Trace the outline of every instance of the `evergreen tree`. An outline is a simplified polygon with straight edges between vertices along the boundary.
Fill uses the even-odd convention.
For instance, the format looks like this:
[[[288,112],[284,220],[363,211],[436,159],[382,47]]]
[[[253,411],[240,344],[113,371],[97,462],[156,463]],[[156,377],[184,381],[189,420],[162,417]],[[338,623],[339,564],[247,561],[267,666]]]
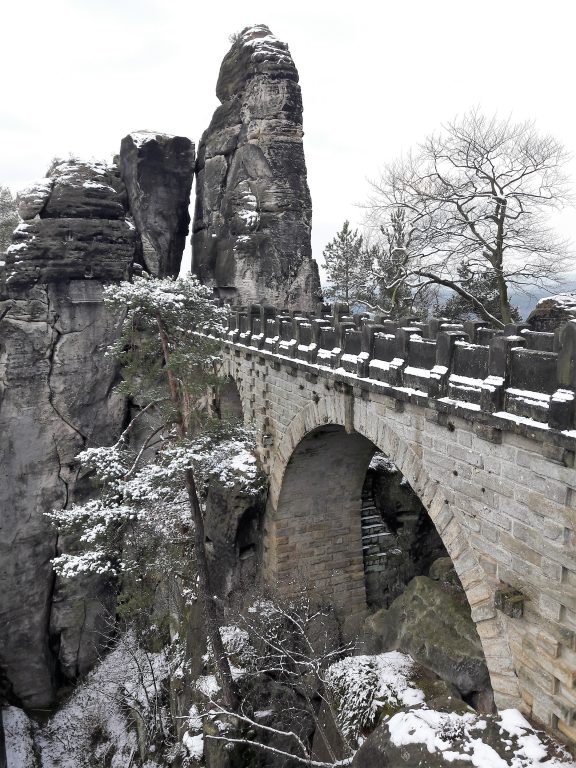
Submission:
[[[325,292],[326,297],[338,301],[350,303],[359,298],[365,283],[362,266],[363,250],[363,237],[356,230],[352,231],[348,221],[345,221],[341,229],[323,251],[324,261],[328,282],[328,286]]]
[[[111,351],[123,365],[124,381],[119,389],[155,416],[140,447],[136,449],[128,439],[135,417],[115,445],[85,450],[78,458],[84,470],[95,474],[100,486],[100,495],[86,503],[55,511],[50,516],[63,532],[81,531],[80,543],[85,549],[79,554],[65,554],[54,560],[55,569],[65,577],[88,571],[121,573],[127,566],[122,550],[124,536],[139,522],[150,529],[165,525],[165,533],[178,528],[192,530],[198,596],[203,609],[206,628],[226,706],[234,709],[236,705],[235,688],[219,630],[218,613],[211,584],[205,547],[204,521],[198,482],[210,467],[216,472],[225,471],[226,457],[200,432],[207,422],[204,405],[206,389],[217,381],[218,344],[211,333],[221,329],[224,311],[213,304],[211,291],[191,276],[184,279],[155,279],[142,277],[105,288],[105,302],[123,319],[121,335]],[[238,440],[232,440],[231,453],[238,453]]]
[[[479,270],[473,271],[468,264],[464,263],[458,267],[458,281],[466,291],[480,301],[487,311],[502,321],[500,299],[497,281],[493,272],[486,270]],[[477,307],[471,300],[459,294],[453,294],[439,309],[440,315],[459,321],[470,319],[480,319]],[[509,309],[510,313],[509,317],[512,322],[517,322],[522,319],[516,306],[510,305]]]
[[[0,254],[7,249],[11,242],[13,232],[18,224],[19,218],[17,212],[16,202],[7,187],[0,186]]]

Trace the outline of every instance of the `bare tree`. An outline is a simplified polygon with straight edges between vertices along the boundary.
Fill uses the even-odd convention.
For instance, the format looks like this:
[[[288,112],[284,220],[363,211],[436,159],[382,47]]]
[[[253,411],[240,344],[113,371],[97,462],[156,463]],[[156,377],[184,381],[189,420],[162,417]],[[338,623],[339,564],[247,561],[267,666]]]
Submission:
[[[569,157],[563,146],[552,136],[538,134],[532,122],[517,123],[484,116],[476,109],[462,117],[447,124],[441,134],[429,136],[417,150],[385,167],[379,180],[372,183],[372,192],[367,204],[369,223],[397,241],[395,250],[396,274],[388,284],[391,290],[401,285],[416,289],[432,284],[448,287],[469,302],[480,316],[501,327],[512,320],[509,288],[526,292],[537,286],[550,288],[568,266],[569,252],[567,242],[557,237],[547,223],[545,213],[572,202],[564,167]],[[498,295],[498,314],[489,311],[483,302],[462,284],[458,270],[464,264],[468,273],[492,276]]]
[[[352,760],[354,749],[341,726],[329,670],[333,663],[353,652],[354,644],[340,644],[334,634],[333,613],[308,595],[307,590],[303,590],[294,600],[260,598],[238,620],[239,626],[248,634],[251,652],[246,658],[251,673],[267,675],[297,692],[304,702],[304,710],[313,721],[315,733],[321,740],[329,760],[320,760],[314,756],[311,744],[293,727],[289,729],[263,724],[254,717],[249,706],[244,702],[234,711],[212,700],[208,711],[202,717],[233,719],[240,725],[236,734],[206,735],[211,740],[257,748],[301,764],[321,768],[349,765]],[[340,759],[318,711],[318,700],[325,707],[338,738],[343,755]]]

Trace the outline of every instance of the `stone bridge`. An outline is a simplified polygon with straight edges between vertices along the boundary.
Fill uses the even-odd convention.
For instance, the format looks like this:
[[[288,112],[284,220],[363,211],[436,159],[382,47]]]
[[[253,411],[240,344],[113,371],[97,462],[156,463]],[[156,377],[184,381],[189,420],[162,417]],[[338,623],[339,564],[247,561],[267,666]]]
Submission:
[[[302,576],[334,600],[353,628],[366,611],[360,515],[361,490],[372,455],[380,450],[396,464],[427,510],[453,562],[466,593],[482,643],[498,707],[517,706],[548,727],[576,741],[576,484],[575,457],[576,320],[553,333],[537,333],[520,324],[496,331],[477,321],[456,325],[439,319],[423,324],[410,317],[397,323],[344,315],[345,307],[335,305],[332,316],[277,312],[270,307],[255,305],[233,312],[223,341],[224,373],[236,382],[246,420],[255,423],[262,463],[271,481],[265,522],[263,567],[267,578],[287,588]]]

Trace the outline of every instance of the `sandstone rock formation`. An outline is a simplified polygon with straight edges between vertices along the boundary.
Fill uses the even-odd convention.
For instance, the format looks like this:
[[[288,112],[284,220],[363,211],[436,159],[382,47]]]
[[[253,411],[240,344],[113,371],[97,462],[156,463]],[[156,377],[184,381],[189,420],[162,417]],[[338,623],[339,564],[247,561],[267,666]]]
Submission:
[[[73,678],[86,671],[96,658],[110,593],[103,579],[90,577],[76,583],[55,579],[49,560],[72,542],[60,542],[44,513],[82,498],[91,489],[89,478],[79,477],[75,456],[87,445],[110,444],[125,423],[126,401],[114,392],[119,370],[105,350],[117,337],[118,323],[103,304],[103,284],[126,278],[143,251],[141,239],[129,215],[126,190],[116,166],[72,161],[54,163],[45,180],[20,194],[19,211],[23,219],[5,256],[4,281],[0,288],[0,459],[2,470],[0,490],[0,664],[15,700],[30,708],[45,707],[53,702],[58,677]],[[177,272],[186,230],[181,208],[186,208],[184,170],[171,211],[170,184],[149,192],[137,211],[150,241],[159,218],[172,223],[171,234],[158,252],[157,268]],[[138,179],[165,178],[171,173],[152,152],[153,168],[148,171],[145,157],[135,161],[134,177]],[[188,190],[192,170],[188,164]]]
[[[530,314],[527,321],[532,330],[539,332],[549,332],[553,331],[562,324],[570,320],[576,319],[576,293],[570,294],[562,294],[546,297],[540,300],[535,308]]]
[[[286,44],[276,39],[265,25],[243,29],[222,62],[216,92],[221,103],[201,140],[198,152],[196,200],[193,243],[193,269],[203,281],[214,286],[217,295],[242,303],[260,301],[280,306],[309,309],[317,305],[320,289],[317,265],[311,258],[311,206],[302,141],[302,102],[297,71]]]
[[[432,670],[444,680],[454,685],[462,695],[478,698],[479,694],[490,690],[490,681],[482,647],[463,592],[458,596],[450,584],[446,584],[444,578],[437,581],[424,576],[418,576],[411,581],[406,589],[392,604],[388,610],[382,609],[368,618],[365,625],[368,651],[377,653],[397,649],[409,654],[418,662]]]
[[[102,280],[115,280],[127,277],[138,242],[138,236],[133,225],[126,220],[124,188],[116,168],[100,163],[87,163],[75,161],[57,161],[52,166],[45,181],[19,194],[19,212],[24,220],[15,231],[13,244],[9,247],[6,256],[6,285],[11,286],[25,286],[69,279],[90,279],[96,272]]]
[[[120,173],[125,184],[129,200],[129,208],[142,240],[144,265],[150,273],[161,277],[178,275],[182,254],[189,229],[190,217],[188,211],[195,161],[195,146],[188,138],[147,131],[140,131],[129,134],[122,140],[119,158]]]
[[[103,584],[94,581],[81,590],[56,582],[49,560],[59,551],[58,537],[43,513],[71,502],[79,479],[74,457],[84,446],[108,441],[123,423],[125,402],[111,391],[117,376],[116,365],[104,352],[115,337],[117,321],[105,310],[102,298],[103,281],[125,277],[138,251],[137,233],[125,216],[123,187],[115,168],[72,161],[53,165],[45,182],[20,195],[20,214],[27,217],[18,228],[6,256],[6,285],[0,311],[0,435],[0,460],[4,473],[0,487],[1,531],[0,611],[3,619],[0,661],[19,701],[30,707],[48,706],[54,697],[57,657],[60,672],[72,678],[95,660],[102,617]]]

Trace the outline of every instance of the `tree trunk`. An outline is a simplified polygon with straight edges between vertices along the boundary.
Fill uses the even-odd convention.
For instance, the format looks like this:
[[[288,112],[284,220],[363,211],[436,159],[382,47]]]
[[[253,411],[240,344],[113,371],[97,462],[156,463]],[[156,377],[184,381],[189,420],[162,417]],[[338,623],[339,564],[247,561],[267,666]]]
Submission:
[[[224,648],[219,630],[219,625],[216,606],[211,588],[208,563],[206,557],[204,523],[197,492],[194,475],[192,469],[186,469],[185,474],[185,482],[195,527],[194,538],[194,544],[198,574],[198,589],[206,624],[207,634],[211,645],[223,695],[223,700],[226,707],[234,712],[237,705],[237,697],[229,663]]]
[[[224,705],[234,712],[237,707],[237,699],[229,663],[223,645],[219,629],[217,610],[210,582],[210,576],[205,547],[204,522],[198,496],[193,470],[189,467],[184,474],[186,487],[194,525],[194,547],[198,576],[199,596],[206,624],[207,635],[213,651],[217,673],[222,690]],[[176,414],[176,428],[180,437],[185,438],[187,433],[186,414],[182,400],[179,384],[170,367],[169,338],[161,317],[156,317],[167,373],[170,395]]]
[[[496,269],[495,272],[500,304],[500,311],[502,323],[507,324],[512,322],[511,311],[508,293],[508,287],[502,273],[501,269]]]

